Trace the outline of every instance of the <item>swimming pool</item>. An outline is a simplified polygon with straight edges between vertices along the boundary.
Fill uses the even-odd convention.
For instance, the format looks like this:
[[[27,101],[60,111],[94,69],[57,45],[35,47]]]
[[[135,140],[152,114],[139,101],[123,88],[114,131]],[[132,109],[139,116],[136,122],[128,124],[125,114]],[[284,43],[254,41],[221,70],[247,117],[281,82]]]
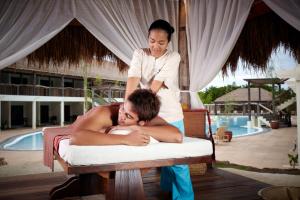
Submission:
[[[15,136],[8,139],[0,143],[0,147],[1,149],[10,150],[43,150],[43,135],[41,131],[37,132],[36,132],[23,135],[19,136]]]
[[[256,134],[261,132],[264,130],[261,128],[248,128],[247,126],[248,116],[231,116],[217,115],[213,115],[215,116],[211,116],[212,128],[212,132],[215,133],[218,127],[222,126],[226,126],[227,128],[227,130],[232,131],[233,137],[238,137],[243,136]]]
[[[218,127],[223,126],[227,126],[227,130],[233,131],[232,132],[234,137],[244,136],[249,135],[256,134],[263,131],[263,129],[259,128],[248,128],[246,127],[248,118],[247,116],[222,116],[218,115],[216,116],[211,116],[212,126],[212,132],[215,133]],[[1,149],[10,150],[43,150],[43,135],[41,131],[37,132],[36,132],[10,138],[1,143],[0,142],[0,147]],[[207,128],[208,130],[208,126],[206,126]]]

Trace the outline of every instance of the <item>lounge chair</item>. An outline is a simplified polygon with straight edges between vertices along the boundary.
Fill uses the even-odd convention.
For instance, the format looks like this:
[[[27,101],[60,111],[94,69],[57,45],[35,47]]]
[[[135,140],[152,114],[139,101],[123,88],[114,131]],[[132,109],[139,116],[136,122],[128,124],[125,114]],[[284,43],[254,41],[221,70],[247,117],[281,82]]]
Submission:
[[[229,136],[224,134],[226,133],[225,132],[227,128],[226,126],[220,126],[217,130],[217,131],[213,136],[215,143],[224,142],[229,142]]]

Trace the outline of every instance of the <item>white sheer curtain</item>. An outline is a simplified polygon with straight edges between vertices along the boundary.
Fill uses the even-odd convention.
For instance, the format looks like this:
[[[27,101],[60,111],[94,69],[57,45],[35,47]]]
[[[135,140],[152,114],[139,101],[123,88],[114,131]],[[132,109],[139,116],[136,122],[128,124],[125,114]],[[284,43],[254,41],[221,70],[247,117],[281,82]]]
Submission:
[[[224,1],[216,0],[186,0],[187,18],[187,36],[189,60],[190,84],[191,103],[192,108],[203,106],[197,94],[197,92],[207,85],[217,74],[225,63],[233,48],[238,38],[245,23],[251,7],[253,0],[228,0]]]
[[[161,18],[171,22],[177,31],[178,20],[178,0],[103,0],[99,1],[95,0],[54,0],[50,1],[34,0],[0,0],[0,69],[14,63],[20,59],[26,56],[44,44],[62,30],[72,19],[77,18],[95,37],[112,51],[117,56],[125,62],[129,64],[134,48],[147,46],[147,34],[148,26],[156,19]],[[176,33],[173,42],[175,51],[177,47],[178,39]]]
[[[73,18],[72,6],[73,0],[55,1],[16,0],[10,1],[5,1],[1,0],[0,3],[0,69],[14,63],[20,59],[26,56],[44,44],[62,30]]]
[[[299,31],[300,31],[300,0],[287,0],[283,1],[279,0],[263,0],[274,12],[282,18],[288,23]],[[286,72],[286,76],[281,76],[283,77],[290,78],[294,78],[295,80],[295,90],[297,102],[297,113],[298,113],[300,113],[300,65],[298,62],[298,65],[293,69]],[[298,155],[300,155],[300,129],[298,125],[297,136]],[[299,114],[297,116],[297,124],[300,124],[300,118]]]
[[[273,11],[291,25],[295,28],[300,31],[300,0],[263,0]]]
[[[148,28],[153,21],[160,18],[169,21],[174,26],[175,30],[178,30],[177,26],[178,22],[178,8],[179,2],[176,0],[130,0],[132,1],[124,0],[112,0],[90,1],[83,1],[77,0],[78,10],[76,15],[78,20],[100,41],[127,64],[129,65],[134,49],[143,47],[147,47]],[[177,33],[175,33],[171,44],[177,44],[170,47],[177,51],[178,47],[177,46],[178,42]]]

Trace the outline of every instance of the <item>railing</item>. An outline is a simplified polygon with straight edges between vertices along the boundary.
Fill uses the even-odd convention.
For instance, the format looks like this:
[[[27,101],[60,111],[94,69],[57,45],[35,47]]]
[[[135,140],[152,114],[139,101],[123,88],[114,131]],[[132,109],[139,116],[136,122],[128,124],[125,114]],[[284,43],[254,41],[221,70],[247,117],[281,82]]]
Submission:
[[[57,96],[78,97],[83,97],[84,95],[84,90],[80,88],[75,88],[67,87],[61,88],[63,87],[50,87],[38,85],[33,85],[25,84],[27,85],[19,84],[6,84],[0,83],[0,94],[13,95],[18,95],[39,96]]]

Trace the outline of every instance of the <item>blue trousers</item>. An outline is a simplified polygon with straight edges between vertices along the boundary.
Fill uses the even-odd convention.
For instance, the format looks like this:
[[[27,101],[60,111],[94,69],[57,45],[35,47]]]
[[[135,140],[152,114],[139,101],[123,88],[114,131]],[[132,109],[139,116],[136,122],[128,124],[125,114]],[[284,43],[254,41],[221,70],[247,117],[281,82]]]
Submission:
[[[194,194],[190,176],[189,168],[188,165],[172,165],[174,166],[167,167],[163,167],[161,168],[161,172],[160,185],[162,190],[167,191],[171,191],[172,193],[172,200],[194,200]],[[184,135],[184,125],[183,120],[175,122],[169,124],[176,126]]]

